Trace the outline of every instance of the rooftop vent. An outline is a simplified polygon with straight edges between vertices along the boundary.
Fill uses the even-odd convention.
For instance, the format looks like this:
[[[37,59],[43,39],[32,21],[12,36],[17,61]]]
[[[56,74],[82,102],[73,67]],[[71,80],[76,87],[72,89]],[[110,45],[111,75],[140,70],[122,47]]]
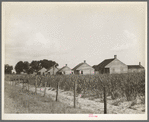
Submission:
[[[114,59],[118,58],[117,57],[117,55],[114,55]]]

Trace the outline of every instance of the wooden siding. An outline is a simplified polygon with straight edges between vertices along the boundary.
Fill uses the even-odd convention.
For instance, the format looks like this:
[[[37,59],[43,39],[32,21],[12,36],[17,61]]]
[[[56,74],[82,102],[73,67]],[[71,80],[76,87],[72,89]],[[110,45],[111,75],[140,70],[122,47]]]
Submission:
[[[66,66],[62,68],[56,73],[59,74],[64,74],[65,75],[72,74],[73,71],[67,66]]]
[[[99,74],[99,71],[94,71],[94,74]]]
[[[111,62],[106,66],[105,67],[105,68],[109,68],[110,74],[121,73],[127,73],[128,71],[128,66],[117,59],[116,59]]]
[[[53,66],[51,69],[46,72],[46,74],[51,75],[53,75]],[[59,69],[55,67],[54,70],[54,76],[57,72],[58,70]]]
[[[67,75],[72,74],[72,71],[71,70],[69,71],[63,71],[57,73],[59,74]]]
[[[94,74],[94,69],[87,69],[85,70],[84,68],[84,70],[80,70],[80,75],[81,73],[81,71],[82,71],[84,75],[89,74]]]
[[[135,69],[128,69],[129,74],[130,73],[137,72],[142,72],[146,70],[144,69],[137,69],[133,68]]]
[[[47,73],[45,73],[47,69],[46,68],[42,68],[42,69],[38,71],[38,74],[42,75],[45,74]]]
[[[94,70],[91,66],[85,63],[81,65],[81,66],[76,69],[77,70],[90,70],[90,69]]]
[[[75,74],[85,74],[83,75],[90,74],[94,74],[94,68],[93,68],[89,65],[87,63],[83,63],[75,70],[74,71]]]

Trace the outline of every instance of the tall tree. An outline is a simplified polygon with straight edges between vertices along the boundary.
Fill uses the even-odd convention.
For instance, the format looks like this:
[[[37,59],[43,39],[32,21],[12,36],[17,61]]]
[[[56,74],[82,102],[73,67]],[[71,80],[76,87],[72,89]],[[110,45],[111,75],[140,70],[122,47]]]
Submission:
[[[41,68],[40,63],[39,61],[32,61],[30,65],[33,70],[36,71],[37,71]]]
[[[13,69],[13,66],[9,66],[8,64],[5,64],[5,74],[11,74]]]
[[[24,63],[21,61],[20,61],[16,64],[15,69],[17,74],[21,74],[19,73],[23,72],[24,67]]]
[[[58,64],[54,61],[50,61],[52,60],[43,59],[45,60],[40,60],[40,65],[45,68],[47,69],[55,65],[57,68]]]
[[[34,69],[33,68],[29,68],[28,73],[28,74],[32,74],[34,71]]]
[[[24,72],[28,73],[29,68],[29,64],[30,65],[28,61],[24,61],[24,65],[23,70]]]

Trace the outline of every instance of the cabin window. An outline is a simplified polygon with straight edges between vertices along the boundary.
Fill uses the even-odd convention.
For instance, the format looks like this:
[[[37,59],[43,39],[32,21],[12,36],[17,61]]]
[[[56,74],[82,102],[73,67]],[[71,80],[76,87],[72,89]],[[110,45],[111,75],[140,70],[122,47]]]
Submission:
[[[109,73],[109,69],[107,68],[105,68],[105,73]]]
[[[81,74],[83,74],[83,71],[81,71]]]

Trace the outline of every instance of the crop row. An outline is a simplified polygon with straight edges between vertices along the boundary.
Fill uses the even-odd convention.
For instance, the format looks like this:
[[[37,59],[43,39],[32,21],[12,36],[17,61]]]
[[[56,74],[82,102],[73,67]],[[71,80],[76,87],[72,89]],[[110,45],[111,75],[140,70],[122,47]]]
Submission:
[[[52,87],[56,88],[57,87],[57,83],[59,84],[59,88],[66,91],[72,91],[74,87],[74,82],[76,82],[77,88],[76,90],[78,94],[82,94],[82,97],[94,96],[95,97],[103,97],[103,88],[105,85],[107,93],[108,96],[111,96],[112,99],[121,98],[125,97],[128,100],[133,100],[138,96],[145,96],[145,73],[143,72],[139,73],[135,73],[123,74],[112,74],[90,75],[56,75],[42,76],[36,75],[38,76],[28,75],[11,75],[9,76],[9,80],[20,80],[25,82],[29,82],[30,84],[35,85],[36,81],[38,86],[44,86],[45,82],[47,82],[48,87]],[[8,80],[8,76],[6,76],[7,81]]]

